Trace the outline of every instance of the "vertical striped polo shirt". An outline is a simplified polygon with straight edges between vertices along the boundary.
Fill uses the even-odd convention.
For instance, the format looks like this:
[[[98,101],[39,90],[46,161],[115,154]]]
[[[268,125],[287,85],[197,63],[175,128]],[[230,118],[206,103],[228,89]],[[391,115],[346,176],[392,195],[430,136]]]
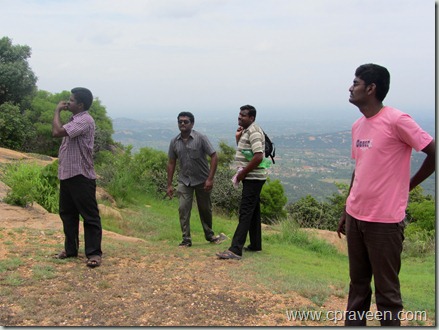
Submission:
[[[95,127],[95,123],[93,118],[86,110],[72,116],[69,122],[64,125],[63,126],[68,135],[63,138],[59,151],[59,156],[58,179],[63,180],[68,179],[78,175],[82,175],[90,179],[96,179],[96,175],[94,169],[93,154]]]

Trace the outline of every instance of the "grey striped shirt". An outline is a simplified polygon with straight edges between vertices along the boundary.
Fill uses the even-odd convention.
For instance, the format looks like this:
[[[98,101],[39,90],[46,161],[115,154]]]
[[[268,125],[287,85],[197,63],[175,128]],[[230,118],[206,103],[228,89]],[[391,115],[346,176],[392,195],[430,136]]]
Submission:
[[[211,156],[216,152],[209,140],[205,135],[194,130],[192,130],[187,142],[183,141],[180,134],[171,140],[168,152],[168,157],[172,159],[178,159],[180,168],[178,181],[188,186],[195,186],[204,183],[208,176],[210,171],[206,155]]]
[[[243,130],[240,140],[239,140],[235,156],[235,160],[236,168],[242,167],[246,167],[249,162],[241,151],[245,150],[250,151],[254,154],[260,152],[264,154],[265,150],[265,136],[262,129],[255,123],[252,123],[248,128]],[[252,180],[267,180],[267,171],[263,168],[257,168],[252,171],[248,173],[245,179]]]

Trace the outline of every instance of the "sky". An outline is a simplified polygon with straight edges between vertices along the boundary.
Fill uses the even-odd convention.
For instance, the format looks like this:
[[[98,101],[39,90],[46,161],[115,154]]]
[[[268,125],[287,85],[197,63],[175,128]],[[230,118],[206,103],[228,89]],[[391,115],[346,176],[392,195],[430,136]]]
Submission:
[[[237,116],[241,105],[250,104],[256,107],[259,117],[282,116],[286,118],[297,118],[303,116],[360,116],[359,110],[349,103],[349,90],[357,66],[366,63],[376,63],[385,66],[391,73],[390,91],[384,103],[402,110],[414,116],[435,116],[435,1],[428,0],[158,0],[0,0],[0,37],[8,36],[14,44],[27,45],[33,50],[29,63],[37,78],[38,89],[56,93],[79,86],[88,87],[105,107],[110,118],[154,119],[169,116],[175,117],[180,111],[191,111],[197,116],[220,118],[224,116]]]

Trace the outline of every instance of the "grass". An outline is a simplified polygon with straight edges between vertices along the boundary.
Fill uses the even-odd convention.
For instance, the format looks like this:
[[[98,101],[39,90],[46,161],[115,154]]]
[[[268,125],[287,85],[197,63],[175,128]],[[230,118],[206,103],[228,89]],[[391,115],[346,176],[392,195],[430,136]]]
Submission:
[[[294,291],[309,299],[318,306],[322,306],[329,297],[334,296],[347,299],[349,282],[348,263],[347,256],[339,253],[334,247],[323,241],[312,237],[288,223],[283,223],[263,232],[263,240],[264,252],[244,256],[252,260],[238,269],[234,269],[232,275],[237,278],[251,274],[259,281],[276,293],[286,293]],[[127,222],[118,226],[125,228],[122,233],[141,238],[146,238],[150,241],[171,246],[178,244],[181,238],[181,234],[178,217],[178,200],[159,200],[149,197],[137,196],[133,207],[126,211],[131,215],[123,218]],[[418,258],[404,258],[400,278],[405,310],[412,311],[427,311],[430,318],[435,316],[435,263],[434,256]],[[198,242],[204,242],[204,236],[198,213],[194,204],[191,220],[191,230],[194,246],[202,252],[211,253],[208,246],[201,244],[197,247]],[[216,233],[224,232],[231,239],[237,224],[237,220],[215,215],[213,222],[213,228]]]

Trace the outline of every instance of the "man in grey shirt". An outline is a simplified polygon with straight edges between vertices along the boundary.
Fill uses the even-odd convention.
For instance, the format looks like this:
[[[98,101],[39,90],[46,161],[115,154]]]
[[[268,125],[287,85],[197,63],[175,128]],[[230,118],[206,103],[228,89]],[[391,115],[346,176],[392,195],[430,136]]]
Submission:
[[[211,193],[213,186],[214,176],[217,168],[218,158],[215,150],[206,136],[194,130],[194,117],[192,113],[188,112],[182,112],[177,116],[180,133],[171,140],[168,153],[167,180],[167,197],[172,198],[174,194],[174,189],[172,185],[172,181],[178,158],[180,168],[178,182],[177,194],[179,198],[179,215],[183,241],[178,245],[181,247],[190,247],[192,243],[190,231],[190,219],[193,201],[194,191],[196,197],[198,209],[206,240],[213,243],[220,243],[226,238],[223,234],[215,236],[212,227],[212,214]],[[210,157],[210,168],[206,156],[206,155]]]

